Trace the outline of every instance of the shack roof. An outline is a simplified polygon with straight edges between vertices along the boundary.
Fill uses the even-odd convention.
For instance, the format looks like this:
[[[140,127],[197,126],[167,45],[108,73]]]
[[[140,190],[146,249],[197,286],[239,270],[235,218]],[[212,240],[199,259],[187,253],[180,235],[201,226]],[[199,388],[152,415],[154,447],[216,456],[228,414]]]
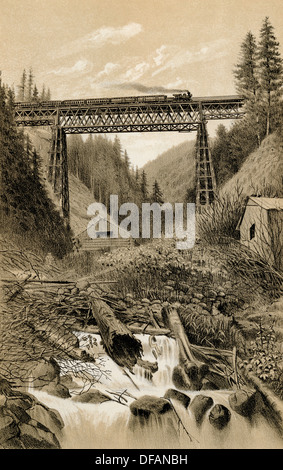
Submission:
[[[283,210],[283,198],[276,198],[256,197],[249,197],[249,199],[247,203],[248,206],[254,205],[250,203],[250,202],[254,203],[260,206],[264,209],[269,210]]]
[[[257,197],[251,196],[249,197],[242,215],[237,225],[236,230],[239,230],[242,222],[245,215],[246,209],[247,206],[251,207],[252,206],[259,206],[268,211],[271,210],[279,210],[279,211],[283,210],[283,198],[277,198]]]

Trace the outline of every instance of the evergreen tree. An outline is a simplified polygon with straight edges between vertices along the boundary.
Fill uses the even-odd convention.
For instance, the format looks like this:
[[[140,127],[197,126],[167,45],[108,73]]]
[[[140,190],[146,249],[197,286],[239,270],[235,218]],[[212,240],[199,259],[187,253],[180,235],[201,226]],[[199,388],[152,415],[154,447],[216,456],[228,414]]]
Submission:
[[[132,201],[140,204],[141,194],[140,188],[136,182],[135,177],[130,170],[121,156],[121,144],[117,137],[113,142],[105,136],[98,135],[94,139],[91,135],[84,142],[80,136],[72,135],[68,141],[68,150],[69,170],[85,184],[92,192],[96,200],[103,203],[108,206],[110,193],[118,195],[120,203]]]
[[[281,107],[280,98],[282,94],[282,85],[283,81],[282,68],[282,61],[279,50],[279,45],[274,34],[274,29],[270,22],[268,17],[265,17],[260,33],[260,38],[258,52],[258,63],[260,91],[262,102],[262,107],[265,119],[266,136],[277,127]]]
[[[32,96],[32,101],[36,102],[39,101],[39,93],[36,85],[34,85]]]
[[[164,202],[163,195],[158,183],[157,180],[155,180],[153,186],[152,197],[151,195],[152,202],[156,202],[160,204],[163,204]]]
[[[257,46],[255,36],[250,32],[248,32],[241,46],[240,60],[235,69],[234,73],[236,80],[236,88],[239,94],[243,96],[245,100],[246,110],[247,113],[246,118],[249,122],[250,126],[256,124],[256,132],[259,146],[261,141],[259,123],[259,107],[258,100],[259,84],[257,74]]]
[[[145,172],[144,170],[142,171],[141,180],[140,188],[141,192],[142,202],[147,202],[148,200],[148,192],[147,177]]]
[[[26,96],[26,82],[27,78],[26,71],[24,68],[22,75],[20,85],[18,87],[19,91],[18,98],[19,101],[24,101]]]
[[[71,247],[71,235],[69,230],[65,227],[62,219],[49,198],[40,180],[38,155],[32,149],[30,138],[24,138],[23,134],[18,131],[14,121],[14,99],[13,92],[0,83],[0,226],[2,234],[7,238],[20,245],[21,249],[28,248],[43,254],[50,252],[58,256],[63,256]]]
[[[45,101],[46,99],[46,91],[45,84],[43,84],[42,89],[40,96],[40,101]]]
[[[27,94],[26,99],[27,101],[31,101],[32,100],[33,82],[34,78],[33,75],[32,68],[30,68],[28,77],[27,86]]]
[[[128,170],[130,169],[130,160],[126,149],[124,152],[124,161]]]
[[[139,171],[138,166],[136,166],[135,173],[135,179],[138,184],[139,178]]]

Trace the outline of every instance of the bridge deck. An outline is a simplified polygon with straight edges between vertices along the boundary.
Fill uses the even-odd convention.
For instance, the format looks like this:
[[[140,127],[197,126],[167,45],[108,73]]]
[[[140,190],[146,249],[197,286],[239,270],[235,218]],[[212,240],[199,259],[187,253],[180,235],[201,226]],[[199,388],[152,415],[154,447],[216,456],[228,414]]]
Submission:
[[[244,101],[242,97],[235,95],[231,96],[197,97],[190,99],[184,96],[180,97],[168,97],[164,95],[154,96],[89,99],[54,101],[48,101],[37,103],[15,103],[15,119],[18,126],[39,126],[60,125],[66,133],[134,132],[173,131],[185,132],[197,130],[199,124],[202,120],[235,119],[241,118],[244,113],[243,105]]]

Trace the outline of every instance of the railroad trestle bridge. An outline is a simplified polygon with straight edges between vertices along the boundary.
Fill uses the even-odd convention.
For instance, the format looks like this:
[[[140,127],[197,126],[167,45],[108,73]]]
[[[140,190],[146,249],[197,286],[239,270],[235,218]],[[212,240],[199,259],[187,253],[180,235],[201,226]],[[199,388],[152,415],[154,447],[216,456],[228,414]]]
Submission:
[[[48,178],[52,186],[54,193],[60,196],[63,216],[69,219],[69,195],[67,149],[66,134],[141,132],[188,132],[197,131],[196,160],[196,204],[198,212],[213,201],[216,184],[209,146],[206,124],[208,120],[239,119],[245,114],[243,97],[235,96],[200,97],[192,98],[185,94],[169,96],[164,95],[74,100],[21,103],[15,103],[15,121],[18,126],[51,126],[52,132]]]

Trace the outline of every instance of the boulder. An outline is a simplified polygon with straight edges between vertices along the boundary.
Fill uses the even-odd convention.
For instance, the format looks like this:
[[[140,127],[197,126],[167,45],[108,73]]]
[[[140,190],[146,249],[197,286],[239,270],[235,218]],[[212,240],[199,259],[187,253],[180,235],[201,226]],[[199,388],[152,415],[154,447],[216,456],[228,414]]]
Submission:
[[[162,415],[171,410],[172,410],[172,407],[168,400],[164,398],[160,398],[153,396],[145,395],[138,399],[133,402],[130,406],[130,410],[133,415],[141,417],[148,419],[152,415],[159,416],[157,415]]]
[[[205,379],[202,381],[202,385],[201,390],[219,390],[219,387],[214,383],[207,379]]]
[[[59,441],[57,440],[56,436],[43,426],[39,426],[40,423],[38,423],[32,419],[28,425],[24,423],[19,425],[20,431],[20,437],[21,441],[27,449],[59,449],[60,447]]]
[[[3,448],[6,449],[25,449],[25,447],[21,441],[18,437],[14,437],[10,439],[9,439],[3,444]]]
[[[32,371],[33,382],[32,384],[34,388],[41,388],[50,383],[50,382],[59,383],[60,373],[60,368],[56,361],[51,357],[49,361],[43,360],[39,361],[35,367]]]
[[[74,295],[78,295],[80,292],[80,290],[76,287],[75,287],[71,289],[70,294],[74,296]]]
[[[197,293],[197,292],[193,294],[193,298],[200,300],[202,300],[204,297],[204,295],[200,293]]]
[[[207,310],[207,304],[204,302],[200,302],[198,305],[198,307],[200,307],[204,309],[205,310]]]
[[[7,398],[6,395],[0,394],[0,407],[4,406],[6,403]]]
[[[254,413],[256,409],[257,400],[256,399],[256,392],[248,390],[238,390],[230,395],[228,399],[229,400],[229,404],[233,411],[234,411],[242,416],[250,418]]]
[[[71,396],[67,387],[61,384],[54,382],[52,382],[48,384],[41,388],[41,390],[51,395],[62,398],[68,398]]]
[[[194,415],[197,425],[201,425],[202,422],[206,413],[213,405],[213,399],[210,397],[203,395],[198,395],[193,398],[193,399],[190,404],[189,408],[193,415]]]
[[[36,421],[41,424],[54,434],[57,435],[61,431],[64,426],[64,423],[60,415],[57,410],[49,409],[43,405],[38,403],[28,410],[28,414],[30,418]]]
[[[226,427],[229,422],[231,418],[231,414],[228,408],[223,405],[219,404],[216,404],[212,409],[209,414],[209,421],[212,426],[219,430],[221,430],[225,427]]]
[[[92,391],[88,391],[72,397],[72,401],[84,403],[88,403],[97,404],[105,402],[110,400],[110,398],[99,390],[94,390]]]
[[[67,374],[60,377],[60,384],[66,386],[68,388],[73,388],[77,386],[76,382],[73,379],[72,375],[71,374]]]
[[[0,376],[0,394],[3,394],[5,396],[9,396],[13,394],[12,387],[10,383],[5,378],[1,378]]]
[[[189,396],[184,393],[179,391],[175,389],[168,389],[163,397],[169,400],[172,399],[176,400],[183,404],[183,405],[186,409],[189,405],[191,400]]]
[[[0,444],[3,445],[6,441],[19,435],[19,428],[17,424],[15,419],[11,416],[5,415],[3,410],[1,407],[0,412]]]
[[[8,414],[17,422],[26,423],[30,421],[30,417],[23,407],[19,406],[16,404],[12,402],[13,403],[9,403],[9,407],[7,407],[6,412]]]
[[[203,363],[199,366],[198,371],[198,376],[201,381],[209,372],[209,366],[205,363]]]
[[[87,280],[81,279],[76,282],[75,287],[81,291],[82,290],[87,290],[90,286],[89,282]]]
[[[189,390],[190,388],[190,383],[188,378],[184,370],[181,366],[178,366],[174,367],[172,375],[172,381],[175,387],[181,390]]]
[[[190,362],[186,362],[183,367],[179,365],[173,369],[172,380],[175,387],[181,390],[191,390],[196,391],[200,390],[201,386],[202,386],[202,382],[199,376],[199,369],[194,363]]]
[[[17,395],[16,396],[12,396],[7,398],[6,405],[8,409],[12,407],[12,406],[16,406],[21,408],[25,410],[29,409],[35,402],[36,404],[36,399],[30,395],[29,394],[25,394],[17,391]]]
[[[216,291],[211,289],[212,290],[208,290],[206,294],[207,298],[210,299],[214,300],[216,298],[217,294],[217,292]]]

